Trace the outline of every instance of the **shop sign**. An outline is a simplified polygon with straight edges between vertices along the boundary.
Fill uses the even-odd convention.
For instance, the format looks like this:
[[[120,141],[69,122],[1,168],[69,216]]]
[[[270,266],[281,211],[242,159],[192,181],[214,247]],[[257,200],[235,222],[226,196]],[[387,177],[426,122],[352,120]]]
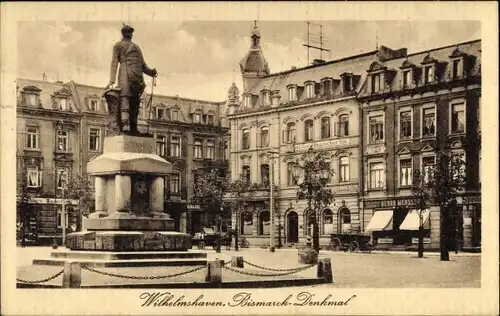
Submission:
[[[423,243],[426,244],[430,244],[431,242],[430,238],[426,237],[423,238]],[[412,244],[418,244],[418,238],[412,238]]]
[[[63,199],[57,198],[29,198],[28,203],[31,204],[62,204]],[[65,204],[76,205],[80,204],[79,203],[79,201],[74,199],[65,199]]]
[[[462,202],[464,204],[476,204],[481,203],[481,195],[476,195],[478,196],[467,196],[463,197]]]
[[[393,244],[393,238],[378,238],[378,244]]]
[[[337,139],[325,141],[321,141],[310,144],[311,143],[299,144],[295,145],[294,147],[295,151],[307,150],[311,147],[314,149],[330,149],[339,146],[345,146],[350,144],[349,138],[346,138],[342,139]]]
[[[408,198],[404,197],[406,198],[390,199],[377,200],[369,201],[364,200],[364,208],[370,209],[385,208],[394,208],[400,206],[414,206],[417,204],[415,199]]]

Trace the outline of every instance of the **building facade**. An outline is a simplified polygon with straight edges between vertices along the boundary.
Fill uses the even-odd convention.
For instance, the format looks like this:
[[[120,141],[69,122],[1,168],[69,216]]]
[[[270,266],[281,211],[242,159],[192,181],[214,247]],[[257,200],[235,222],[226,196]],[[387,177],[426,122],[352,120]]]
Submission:
[[[362,112],[360,126],[363,131],[363,154],[361,166],[364,179],[361,192],[363,224],[366,229],[371,220],[377,221],[376,215],[387,214],[389,221],[378,225],[373,233],[374,242],[380,246],[401,247],[416,246],[418,230],[399,229],[415,207],[414,202],[410,197],[414,170],[420,170],[423,174],[436,163],[436,152],[447,150],[462,157],[466,164],[466,177],[465,190],[458,200],[458,209],[453,211],[455,232],[451,232],[450,249],[466,247],[478,247],[480,243],[481,211],[480,184],[481,136],[480,132],[481,64],[481,41],[473,41],[390,59],[382,58],[369,66],[365,83],[358,96]],[[439,207],[433,206],[425,214],[425,248],[439,248],[440,220]]]
[[[79,84],[72,81],[65,83],[18,79],[17,138],[18,201],[24,195],[27,206],[34,209],[31,224],[37,231],[37,237],[41,242],[61,238],[62,230],[60,217],[62,192],[57,186],[59,173],[88,179],[89,189],[93,189],[93,179],[87,175],[86,166],[88,162],[102,153],[107,127],[107,106],[103,96],[104,88]],[[165,158],[173,164],[173,172],[166,180],[165,209],[174,220],[175,228],[183,232],[195,232],[207,224],[207,219],[202,210],[189,204],[192,194],[192,188],[197,173],[213,166],[227,166],[228,124],[225,117],[226,103],[167,96],[143,94],[139,122],[139,131],[152,133],[155,137],[157,154]],[[67,227],[74,225],[78,230],[81,224],[81,215],[78,211],[78,201],[72,201],[67,213]]]
[[[242,176],[261,187],[242,210],[233,210],[233,227],[253,246],[269,246],[269,178],[276,186],[274,216],[276,245],[293,245],[302,243],[312,234],[306,200],[296,201],[297,187],[293,180],[291,162],[302,156],[309,149],[326,152],[335,173],[329,185],[335,196],[335,201],[317,215],[321,245],[326,246],[330,241],[330,233],[352,233],[370,235],[377,246],[394,248],[412,246],[416,241],[416,231],[404,231],[399,228],[406,218],[410,221],[415,206],[410,198],[413,170],[429,168],[435,160],[435,153],[445,146],[455,152],[463,154],[467,163],[467,183],[465,192],[459,199],[460,216],[455,216],[456,235],[464,247],[478,246],[480,242],[480,126],[479,121],[480,85],[480,40],[431,50],[424,53],[408,54],[406,47],[395,50],[382,46],[371,52],[331,61],[315,60],[312,65],[272,74],[260,46],[261,33],[254,26],[249,51],[240,64],[243,81],[241,98],[234,83],[228,91],[228,105],[231,130],[231,176],[234,181]],[[432,207],[426,212],[425,237],[426,248],[436,248],[439,244],[439,208]],[[391,222],[380,229],[375,228],[380,220]],[[376,218],[385,215],[385,219]]]

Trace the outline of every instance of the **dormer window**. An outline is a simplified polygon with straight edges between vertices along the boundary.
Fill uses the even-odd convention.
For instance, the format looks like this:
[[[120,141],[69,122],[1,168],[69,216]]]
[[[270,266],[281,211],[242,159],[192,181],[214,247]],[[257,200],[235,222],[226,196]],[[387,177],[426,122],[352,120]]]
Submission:
[[[178,121],[179,119],[179,112],[176,110],[172,110],[171,113],[171,120],[174,121]]]
[[[24,104],[22,105],[33,106],[40,106],[40,95],[41,89],[35,86],[26,86],[28,87],[24,87],[21,93],[24,100]]]
[[[25,94],[26,102],[27,105],[33,106],[37,106],[38,104],[38,96],[34,94]]]
[[[352,74],[348,73],[345,73],[341,75],[342,83],[342,92],[345,93],[350,92],[353,90],[352,79]]]
[[[464,69],[462,67],[463,65],[461,64],[463,64],[461,59],[456,59],[452,61],[452,79],[456,79],[460,77],[461,77],[460,72],[461,74],[460,69]]]
[[[201,114],[199,113],[195,113],[193,119],[195,124],[196,123],[201,123]]]
[[[424,71],[424,79],[425,84],[432,83],[434,80],[434,65],[427,65],[429,66],[425,66]]]
[[[305,89],[306,95],[306,99],[310,99],[314,97],[315,97],[315,84],[310,82],[306,84]]]
[[[330,95],[332,92],[332,79],[330,78],[323,78],[322,81],[322,89],[321,94],[325,96]]]
[[[288,98],[289,102],[292,102],[297,100],[297,90],[296,86],[289,86],[288,89]]]
[[[98,101],[96,100],[90,100],[89,102],[89,106],[90,110],[94,112],[98,112]]]
[[[157,107],[156,110],[156,119],[162,120],[164,118],[165,110],[165,109],[161,107]]]
[[[281,98],[279,94],[280,91],[279,90],[275,90],[274,92],[273,90],[272,99],[272,105],[274,106],[278,106],[280,103],[280,98]]]
[[[412,82],[412,70],[410,69],[408,70],[404,70],[402,75],[403,77],[403,87],[410,87]]]
[[[68,109],[68,103],[69,103],[67,98],[59,98],[55,101],[57,102],[57,106],[59,110],[63,110],[64,111]]]
[[[271,100],[270,91],[268,90],[264,90],[261,92],[262,104],[264,106],[270,106],[271,104]]]
[[[246,108],[250,108],[251,106],[251,96],[247,94],[248,95],[244,95],[243,100],[245,109]]]
[[[380,91],[381,89],[381,75],[379,74],[376,74],[372,75],[372,92],[376,93]]]
[[[207,119],[206,123],[209,125],[213,125],[214,123],[214,116],[210,114],[207,115]]]

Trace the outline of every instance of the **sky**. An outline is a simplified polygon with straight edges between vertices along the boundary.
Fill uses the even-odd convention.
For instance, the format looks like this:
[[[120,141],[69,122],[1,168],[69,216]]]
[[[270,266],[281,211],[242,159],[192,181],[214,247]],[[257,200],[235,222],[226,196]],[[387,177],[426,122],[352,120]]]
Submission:
[[[250,37],[253,26],[253,21],[197,21],[135,22],[125,21],[136,29],[133,39],[141,48],[147,64],[160,72],[154,93],[213,101],[224,101],[227,97],[227,91],[234,80],[241,92],[242,84],[239,63],[250,47]],[[58,80],[65,82],[72,80],[78,83],[105,87],[109,80],[109,72],[113,45],[121,39],[121,22],[18,22],[18,77],[41,80],[44,72],[50,82]],[[324,46],[331,52],[323,52],[323,59],[332,60],[374,50],[379,44],[395,49],[406,47],[411,53],[481,38],[479,21],[345,21],[311,21],[310,30],[311,37],[319,38],[319,28],[316,24],[322,23]],[[307,65],[307,50],[303,45],[307,36],[307,27],[305,21],[259,21],[258,25],[261,35],[261,47],[272,73]],[[320,57],[318,51],[310,51],[310,60]],[[146,77],[147,93],[151,91],[151,79]]]

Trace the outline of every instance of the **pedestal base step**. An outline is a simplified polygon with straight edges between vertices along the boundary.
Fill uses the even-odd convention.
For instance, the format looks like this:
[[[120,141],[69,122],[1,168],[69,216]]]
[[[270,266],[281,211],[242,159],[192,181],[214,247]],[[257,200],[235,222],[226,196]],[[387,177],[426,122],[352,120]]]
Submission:
[[[51,258],[58,259],[70,259],[74,260],[83,259],[112,260],[123,260],[146,259],[207,259],[207,253],[183,251],[158,251],[136,252],[122,252],[100,251],[95,251],[59,250],[51,252]]]
[[[171,259],[143,259],[121,260],[110,260],[88,259],[75,259],[53,258],[47,259],[33,259],[33,265],[42,265],[63,266],[65,262],[71,261],[72,262],[78,262],[84,265],[91,267],[141,267],[164,266],[192,266],[207,265],[207,259],[199,259],[193,258],[181,259],[177,258]]]

